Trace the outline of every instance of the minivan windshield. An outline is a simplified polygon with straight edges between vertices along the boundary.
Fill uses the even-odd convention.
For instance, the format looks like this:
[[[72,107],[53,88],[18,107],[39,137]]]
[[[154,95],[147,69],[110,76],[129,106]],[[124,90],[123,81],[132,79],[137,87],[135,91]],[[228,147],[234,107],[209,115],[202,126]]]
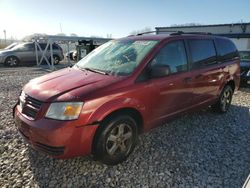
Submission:
[[[117,76],[127,76],[131,74],[150,50],[155,46],[158,41],[154,40],[126,40],[122,41],[116,40],[112,40],[95,49],[76,64],[77,67],[84,69],[95,71],[101,73],[109,74]]]
[[[3,49],[7,50],[11,49],[17,45],[17,43],[13,43],[8,46]]]
[[[11,49],[15,50],[21,50],[25,48],[25,44],[27,43],[20,43],[22,44],[18,44]]]

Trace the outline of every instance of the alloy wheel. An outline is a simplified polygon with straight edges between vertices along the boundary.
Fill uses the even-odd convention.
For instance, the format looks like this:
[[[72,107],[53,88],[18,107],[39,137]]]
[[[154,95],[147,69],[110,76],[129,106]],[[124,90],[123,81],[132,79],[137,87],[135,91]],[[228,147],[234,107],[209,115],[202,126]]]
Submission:
[[[17,64],[17,59],[13,57],[9,57],[11,58],[8,58],[7,63],[9,66],[16,66]]]
[[[129,152],[131,148],[133,139],[133,133],[131,127],[128,125],[123,123],[123,124],[116,126],[111,130],[106,142],[106,150],[108,154],[112,156],[115,155],[123,154],[127,155]]]
[[[232,97],[232,93],[231,93],[230,89],[226,89],[223,93],[221,97],[221,105],[222,111],[227,111],[228,108],[231,102]]]

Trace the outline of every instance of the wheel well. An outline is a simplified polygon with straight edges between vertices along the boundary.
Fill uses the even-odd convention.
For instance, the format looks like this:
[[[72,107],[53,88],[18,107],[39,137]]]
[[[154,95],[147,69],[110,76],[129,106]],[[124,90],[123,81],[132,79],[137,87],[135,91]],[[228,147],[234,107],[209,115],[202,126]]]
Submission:
[[[141,113],[137,110],[133,108],[123,108],[114,111],[107,115],[104,119],[100,121],[100,124],[96,131],[93,141],[92,146],[92,153],[93,153],[95,149],[94,147],[97,140],[98,136],[101,132],[100,132],[103,122],[106,122],[113,118],[113,117],[124,114],[131,116],[136,122],[138,126],[138,132],[139,134],[143,132],[143,119]]]
[[[123,109],[119,109],[112,112],[104,118],[101,122],[104,122],[109,120],[113,118],[111,117],[117,116],[123,114],[125,114],[131,116],[136,122],[138,126],[138,130],[140,134],[143,130],[143,120],[142,116],[139,111],[133,108],[121,108]]]
[[[232,87],[233,91],[235,90],[235,82],[232,80],[229,81],[229,83],[228,81],[226,85],[228,85]]]
[[[53,57],[58,57],[61,62],[61,59],[59,55],[57,54],[53,54]],[[51,59],[51,56],[49,56],[49,59]]]

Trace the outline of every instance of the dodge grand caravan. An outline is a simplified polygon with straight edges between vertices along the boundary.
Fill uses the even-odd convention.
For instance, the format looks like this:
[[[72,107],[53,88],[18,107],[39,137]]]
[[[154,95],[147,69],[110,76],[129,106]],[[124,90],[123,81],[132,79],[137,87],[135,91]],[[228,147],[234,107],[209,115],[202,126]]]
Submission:
[[[17,104],[14,108],[14,116],[16,125],[23,138],[35,149],[57,158],[67,158],[90,154],[104,163],[113,165],[124,161],[133,150],[139,133],[150,129],[181,113],[200,109],[209,106],[222,113],[228,111],[234,91],[238,89],[240,80],[239,56],[235,45],[228,39],[211,35],[200,34],[174,33],[170,35],[148,35],[132,36],[108,42],[93,51],[71,68],[67,68],[33,79],[23,87]]]

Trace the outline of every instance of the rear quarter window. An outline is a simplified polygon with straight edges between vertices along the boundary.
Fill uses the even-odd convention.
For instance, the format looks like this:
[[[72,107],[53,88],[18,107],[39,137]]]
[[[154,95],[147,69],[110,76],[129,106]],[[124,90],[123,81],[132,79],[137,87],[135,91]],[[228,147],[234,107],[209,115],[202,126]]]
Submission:
[[[57,44],[53,44],[53,49],[58,50],[60,49],[58,45]]]
[[[205,66],[216,63],[216,52],[213,40],[207,39],[190,39],[192,40],[188,40],[188,43],[191,55],[192,61],[192,67],[193,69]]]
[[[218,54],[218,59],[222,61],[230,60],[236,57],[239,57],[238,51],[236,47],[233,42],[227,39],[216,39],[216,46]]]

